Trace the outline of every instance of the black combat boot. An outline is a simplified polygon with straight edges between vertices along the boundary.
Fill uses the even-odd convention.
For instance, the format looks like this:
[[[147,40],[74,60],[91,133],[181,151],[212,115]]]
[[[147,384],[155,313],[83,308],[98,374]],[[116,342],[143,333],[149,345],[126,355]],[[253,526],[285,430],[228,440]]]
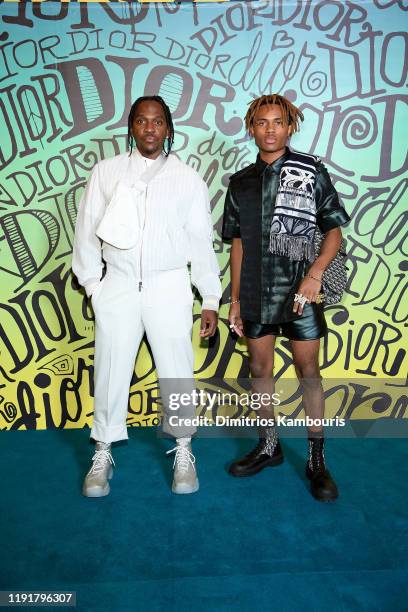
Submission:
[[[232,463],[228,470],[230,474],[237,477],[254,475],[266,467],[271,467],[279,465],[283,462],[283,454],[275,427],[268,427],[262,431],[263,437],[261,437],[256,447],[241,459]]]
[[[330,474],[325,465],[324,452],[324,437],[308,437],[309,447],[309,458],[306,467],[306,476],[310,481],[311,493],[318,501],[334,501],[338,496],[338,490],[336,484]]]

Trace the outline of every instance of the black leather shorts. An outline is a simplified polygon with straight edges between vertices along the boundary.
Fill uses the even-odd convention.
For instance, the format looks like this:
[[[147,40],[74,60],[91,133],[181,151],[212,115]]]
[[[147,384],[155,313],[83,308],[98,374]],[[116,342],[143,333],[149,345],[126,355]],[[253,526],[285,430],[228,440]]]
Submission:
[[[326,335],[327,331],[327,326],[324,314],[324,306],[321,304],[312,303],[310,304],[305,304],[302,315],[298,316],[296,320],[287,322],[266,324],[258,323],[243,319],[243,332],[246,337],[255,339],[268,335],[283,336],[293,340],[312,340],[320,338]]]

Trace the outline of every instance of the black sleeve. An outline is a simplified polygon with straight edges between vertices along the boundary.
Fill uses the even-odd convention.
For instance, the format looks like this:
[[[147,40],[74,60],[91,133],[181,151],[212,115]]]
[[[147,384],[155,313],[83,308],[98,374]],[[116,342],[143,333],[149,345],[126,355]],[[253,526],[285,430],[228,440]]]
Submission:
[[[222,233],[223,240],[230,240],[233,238],[241,238],[240,225],[239,207],[233,195],[231,185],[231,183],[228,188],[225,200]]]
[[[350,222],[350,218],[343,206],[340,204],[337,192],[332,184],[329,174],[324,164],[320,162],[317,166],[316,182],[315,189],[316,213],[316,221],[318,226],[322,233]]]

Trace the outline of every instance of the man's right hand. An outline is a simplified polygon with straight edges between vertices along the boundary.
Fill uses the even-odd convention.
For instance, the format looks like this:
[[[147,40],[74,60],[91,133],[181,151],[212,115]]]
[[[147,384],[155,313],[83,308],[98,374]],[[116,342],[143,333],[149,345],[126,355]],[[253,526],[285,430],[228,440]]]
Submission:
[[[244,336],[243,331],[243,323],[240,314],[240,303],[233,303],[230,307],[228,319],[229,321],[231,331],[235,333],[240,337]]]

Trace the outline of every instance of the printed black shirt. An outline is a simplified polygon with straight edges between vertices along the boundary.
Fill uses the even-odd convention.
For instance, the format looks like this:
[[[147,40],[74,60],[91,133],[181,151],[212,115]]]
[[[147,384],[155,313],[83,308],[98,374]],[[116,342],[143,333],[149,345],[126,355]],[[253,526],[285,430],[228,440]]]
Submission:
[[[235,237],[242,238],[243,254],[240,287],[241,318],[260,323],[281,323],[294,320],[299,317],[293,310],[293,302],[295,293],[310,266],[309,261],[294,261],[285,256],[269,253],[270,229],[282,165],[291,152],[287,147],[285,153],[278,159],[269,165],[258,156],[256,162],[231,176],[225,202],[222,236],[224,240],[230,240]],[[316,210],[316,222],[322,233],[351,221],[350,217],[339,202],[338,195],[332,184],[327,170],[322,162],[318,162],[316,170],[315,192]]]

